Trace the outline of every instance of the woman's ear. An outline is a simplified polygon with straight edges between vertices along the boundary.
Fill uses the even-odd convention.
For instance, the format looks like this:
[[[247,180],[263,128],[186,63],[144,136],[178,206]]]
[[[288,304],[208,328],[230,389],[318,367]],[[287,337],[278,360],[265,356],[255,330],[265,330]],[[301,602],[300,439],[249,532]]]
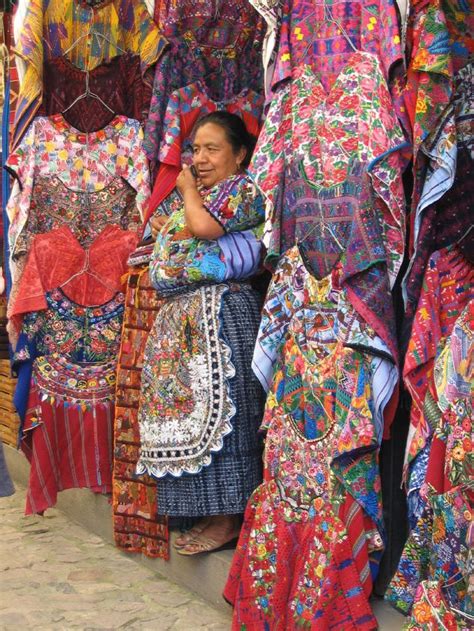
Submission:
[[[236,158],[237,165],[240,170],[242,163],[245,159],[247,154],[247,148],[243,146],[239,149]]]

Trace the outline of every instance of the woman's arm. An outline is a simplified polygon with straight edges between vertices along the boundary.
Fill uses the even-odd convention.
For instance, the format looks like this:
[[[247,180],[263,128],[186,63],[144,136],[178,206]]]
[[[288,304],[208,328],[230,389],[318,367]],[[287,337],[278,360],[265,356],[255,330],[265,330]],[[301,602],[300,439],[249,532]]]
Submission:
[[[194,236],[203,239],[213,240],[223,235],[225,231],[219,223],[205,207],[197,188],[197,182],[191,172],[190,167],[184,167],[177,179],[176,185],[184,200],[186,225]]]

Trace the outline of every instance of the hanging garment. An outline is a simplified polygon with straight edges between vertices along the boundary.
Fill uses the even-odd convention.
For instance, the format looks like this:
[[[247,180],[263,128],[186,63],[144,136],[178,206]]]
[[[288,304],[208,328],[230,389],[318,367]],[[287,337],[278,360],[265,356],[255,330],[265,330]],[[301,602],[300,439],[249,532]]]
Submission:
[[[9,316],[12,320],[13,326],[18,329],[22,314],[47,308],[46,292],[60,287],[69,299],[86,306],[101,305],[111,299],[122,287],[121,277],[125,272],[127,259],[137,243],[137,236],[133,233],[121,230],[116,226],[106,226],[87,250],[83,248],[66,225],[45,234],[37,235],[33,242],[15,300],[11,302]]]
[[[275,68],[277,47],[278,46],[280,26],[282,17],[282,11],[283,7],[280,0],[249,0],[250,3],[264,19],[266,23],[266,31],[262,47],[262,59],[264,71],[264,76],[265,94],[267,97],[271,95],[271,90],[273,83],[273,76]]]
[[[414,316],[420,293],[422,281],[430,255],[437,250],[453,244],[465,235],[471,226],[470,199],[474,193],[472,172],[474,156],[474,80],[473,64],[468,64],[455,77],[455,93],[448,108],[444,111],[440,124],[421,145],[420,150],[429,160],[424,177],[423,190],[413,220],[413,233],[411,239],[413,254],[402,284],[405,303],[405,314],[403,328],[405,345],[408,341]]]
[[[354,203],[361,203],[370,196],[383,234],[390,285],[394,284],[403,258],[405,215],[399,150],[404,146],[403,136],[394,116],[390,98],[377,57],[370,54],[355,51],[328,92],[308,65],[297,68],[293,81],[281,85],[271,104],[253,156],[250,171],[267,199],[265,242],[268,250],[267,263],[274,267],[280,256],[297,242],[314,235],[337,251],[341,237],[339,225],[345,225],[348,231],[354,210],[344,201],[345,194],[354,197]],[[344,222],[331,227],[339,213]],[[294,209],[295,197],[300,199],[300,210]]]
[[[291,78],[298,67],[309,64],[314,72],[319,75],[326,88],[333,83],[336,76],[347,63],[347,58],[356,50],[372,54],[379,59],[383,76],[388,83],[391,68],[403,58],[397,13],[393,0],[353,0],[342,2],[331,0],[283,0],[282,5],[282,16],[277,59],[273,79],[273,89],[281,81]],[[261,4],[272,7],[275,3],[271,0],[259,0]]]
[[[97,493],[110,493],[112,489],[111,481],[112,451],[112,428],[114,413],[115,379],[116,360],[103,364],[82,365],[71,362],[62,356],[54,355],[35,359],[21,447],[31,464],[25,514],[40,513],[55,504],[58,492],[70,488],[88,488]]]
[[[403,378],[412,398],[409,435],[407,439],[406,464],[410,463],[424,447],[427,437],[432,433],[423,413],[423,405],[427,391],[430,389],[436,401],[433,380],[434,362],[440,347],[451,333],[454,325],[464,307],[474,296],[473,284],[474,278],[474,268],[456,249],[446,248],[434,253],[430,259],[424,280],[403,370]]]
[[[373,331],[352,312],[338,281],[340,269],[319,281],[305,271],[299,250],[295,246],[281,260],[281,275],[286,277],[289,303],[292,279],[305,276],[300,307],[296,308],[281,340],[262,427],[267,430],[264,461],[266,482],[252,495],[225,594],[235,607],[233,627],[295,629],[304,624],[313,628],[376,629],[368,601],[383,543],[383,529],[377,455],[382,428],[373,412],[377,397],[372,389],[374,358],[371,354],[380,343]],[[358,340],[356,349],[351,347],[353,334]]]
[[[139,457],[140,441],[138,417],[141,377],[143,366],[145,345],[151,328],[159,310],[161,302],[149,280],[147,265],[134,267],[129,273],[125,301],[125,309],[117,372],[116,405],[114,428],[113,492],[113,520],[115,545],[120,549],[129,552],[142,553],[149,557],[169,558],[167,519],[158,515],[156,481],[150,476],[135,477],[135,468]]]
[[[40,177],[54,177],[54,184],[58,185],[58,178],[65,187],[72,190],[71,197],[78,205],[90,203],[87,194],[97,194],[94,202],[99,202],[113,191],[114,186],[122,187],[123,198],[117,197],[112,209],[116,216],[107,219],[123,223],[128,214],[129,223],[128,228],[138,230],[145,202],[149,195],[149,178],[147,162],[142,147],[143,134],[137,121],[118,115],[105,129],[85,135],[69,125],[60,114],[49,118],[38,117],[31,126],[21,145],[8,157],[7,166],[16,177],[20,185],[14,188],[7,205],[7,211],[10,222],[9,232],[10,268],[13,279],[13,295],[22,272],[24,251],[19,251],[23,240],[21,236],[28,222],[36,180]],[[95,223],[92,209],[88,215],[90,235],[96,234],[94,223],[101,229],[104,218],[98,217]],[[122,205],[128,205],[131,200],[129,187],[117,183],[121,177],[136,193],[134,205],[126,210]],[[65,214],[64,219],[68,220],[67,208],[61,211],[48,202],[51,213]],[[83,213],[79,213],[78,221],[81,229],[88,226],[84,222]],[[65,188],[57,187],[60,196],[67,194]],[[64,205],[64,199],[58,202]]]
[[[439,581],[445,594],[452,606],[461,611],[469,611],[469,600],[472,596],[467,589],[470,572],[469,555],[472,551],[472,542],[469,538],[469,530],[472,525],[473,498],[471,491],[461,485],[448,493],[437,495],[430,494],[425,510],[411,534],[405,546],[397,571],[390,584],[385,596],[390,603],[406,615],[411,611],[419,585],[425,580]]]
[[[262,23],[246,25],[246,14],[236,22],[215,20],[206,23],[200,28],[181,32],[175,36],[169,37],[169,46],[158,62],[156,67],[150,111],[145,128],[145,149],[151,162],[155,162],[158,158],[161,144],[164,138],[164,122],[169,98],[174,91],[201,80],[205,83],[207,93],[216,101],[229,101],[245,88],[250,88],[257,92],[261,92],[261,77],[260,54],[262,35]]]
[[[83,70],[92,70],[103,62],[107,62],[124,52],[140,55],[142,76],[147,81],[146,72],[158,59],[166,43],[151,19],[143,0],[71,0],[67,2],[60,0],[28,0],[23,26],[15,45],[15,51],[26,63],[26,71],[21,86],[11,143],[16,147],[34,117],[43,97],[43,61],[64,56],[75,66]]]
[[[171,192],[174,187],[183,163],[190,164],[192,154],[190,138],[194,125],[201,116],[217,110],[225,110],[231,113],[239,115],[243,120],[249,133],[257,136],[259,131],[259,123],[263,105],[263,96],[246,87],[241,93],[224,102],[216,102],[207,94],[205,85],[201,80],[174,92],[170,97],[167,108],[164,123],[163,138],[159,155],[160,167],[153,188],[145,221],[147,221],[156,209]]]
[[[408,631],[435,631],[442,629],[457,631],[458,630],[468,630],[472,625],[472,617],[464,616],[457,610],[453,610],[443,591],[443,584],[439,581],[433,581],[425,580],[420,583],[416,592],[413,606],[410,617],[404,628]]]
[[[142,77],[139,56],[128,53],[113,58],[109,61],[99,65],[87,73],[73,65],[66,57],[57,57],[45,61],[43,73],[45,89],[42,102],[37,113],[38,116],[48,116],[64,112],[64,117],[71,126],[83,132],[94,132],[106,127],[117,114],[143,122],[146,118],[151,97],[151,86],[146,84]],[[90,96],[76,100],[86,92],[87,88],[102,100]]]

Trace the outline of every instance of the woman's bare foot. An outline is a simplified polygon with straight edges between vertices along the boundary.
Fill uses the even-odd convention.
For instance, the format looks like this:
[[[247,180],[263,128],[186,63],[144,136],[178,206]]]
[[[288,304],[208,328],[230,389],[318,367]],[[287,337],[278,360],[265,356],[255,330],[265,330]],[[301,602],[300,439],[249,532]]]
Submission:
[[[183,548],[185,546],[197,536],[202,533],[209,524],[211,517],[207,516],[198,521],[192,528],[185,532],[179,535],[176,539],[173,546],[177,549]]]
[[[188,542],[178,551],[180,554],[190,556],[201,553],[215,551],[232,542],[238,538],[240,530],[240,520],[238,515],[220,515],[210,517],[209,524],[205,527],[203,531]]]

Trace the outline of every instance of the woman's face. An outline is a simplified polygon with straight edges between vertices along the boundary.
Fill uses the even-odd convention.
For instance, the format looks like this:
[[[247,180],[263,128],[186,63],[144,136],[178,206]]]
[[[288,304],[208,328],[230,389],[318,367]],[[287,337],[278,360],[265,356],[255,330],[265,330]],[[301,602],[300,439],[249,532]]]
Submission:
[[[193,145],[193,163],[203,186],[209,188],[238,172],[246,152],[245,148],[241,148],[238,153],[234,153],[234,149],[227,139],[225,130],[219,125],[210,122],[201,126],[196,133]]]

